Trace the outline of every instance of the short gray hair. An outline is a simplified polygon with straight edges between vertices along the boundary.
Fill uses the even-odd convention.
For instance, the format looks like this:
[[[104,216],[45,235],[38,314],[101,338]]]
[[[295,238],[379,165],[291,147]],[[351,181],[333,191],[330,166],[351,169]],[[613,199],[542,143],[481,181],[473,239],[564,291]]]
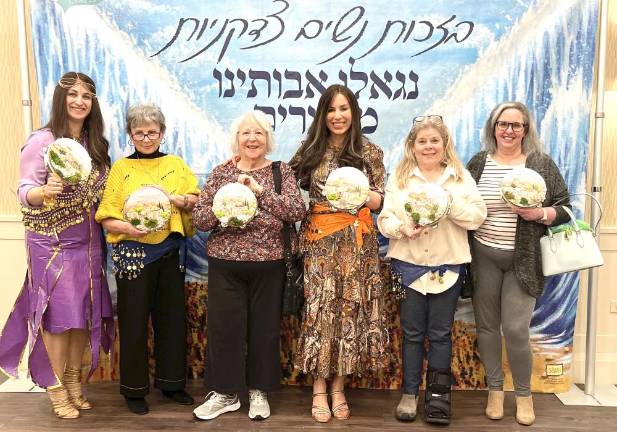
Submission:
[[[502,113],[507,109],[515,109],[522,113],[526,134],[522,141],[522,153],[528,155],[537,151],[542,151],[542,144],[538,136],[534,120],[529,109],[523,103],[515,101],[508,101],[498,105],[491,111],[490,115],[485,124],[482,134],[482,140],[486,151],[490,154],[494,154],[497,149],[497,144],[495,136],[495,127],[498,120]]]
[[[275,148],[275,141],[272,126],[268,116],[261,111],[255,110],[246,112],[237,118],[232,123],[230,133],[230,148],[233,155],[239,155],[239,149],[238,134],[241,124],[248,120],[255,123],[266,132],[266,154],[271,153]]]
[[[141,103],[130,106],[126,114],[126,120],[125,129],[128,135],[131,135],[131,129],[136,126],[150,122],[157,123],[160,127],[161,132],[165,132],[166,128],[165,118],[160,108],[156,105],[152,103]]]

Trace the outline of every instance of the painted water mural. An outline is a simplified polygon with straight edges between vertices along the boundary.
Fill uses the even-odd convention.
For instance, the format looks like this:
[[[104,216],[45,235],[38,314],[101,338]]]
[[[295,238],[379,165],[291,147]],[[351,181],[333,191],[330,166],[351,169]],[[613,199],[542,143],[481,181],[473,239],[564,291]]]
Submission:
[[[408,1],[400,0],[351,1],[231,0],[224,2],[141,0],[72,1],[30,0],[37,79],[41,98],[42,120],[46,121],[54,87],[61,74],[71,69],[85,72],[95,80],[114,160],[133,152],[124,130],[123,115],[131,104],[148,100],[161,106],[167,118],[167,135],[162,150],[182,157],[203,181],[212,168],[230,156],[227,131],[233,119],[249,109],[259,109],[272,117],[278,145],[271,159],[289,160],[313,117],[319,94],[331,83],[345,83],[359,96],[364,133],[384,149],[386,168],[392,171],[402,154],[402,145],[415,115],[440,114],[453,133],[458,154],[465,162],[481,147],[480,131],[493,105],[506,100],[520,100],[532,108],[546,152],[552,156],[563,173],[571,192],[584,192],[587,163],[590,108],[598,5],[596,0],[508,0],[481,3],[465,0]],[[538,303],[531,326],[538,365],[534,369],[534,389],[552,391],[567,386],[579,280],[576,273],[548,279],[545,293]],[[205,255],[206,235],[202,233],[188,243],[187,285],[205,287],[207,270]],[[457,332],[473,333],[473,316],[469,302],[461,302],[457,315]],[[395,388],[398,382],[381,378],[371,381],[358,381],[358,385]],[[458,383],[461,388],[482,386],[481,371],[472,365],[474,379]],[[579,199],[575,206],[580,215],[585,204]],[[199,303],[206,295],[190,295]],[[459,348],[473,351],[473,342]],[[392,374],[398,373],[398,362],[393,362]],[[203,306],[197,321],[203,325]],[[290,371],[289,383],[297,379]]]

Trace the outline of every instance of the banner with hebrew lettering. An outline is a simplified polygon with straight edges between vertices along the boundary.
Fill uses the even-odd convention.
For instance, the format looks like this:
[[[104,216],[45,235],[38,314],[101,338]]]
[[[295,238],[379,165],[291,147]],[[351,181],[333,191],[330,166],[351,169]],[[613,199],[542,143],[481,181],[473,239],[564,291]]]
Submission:
[[[385,0],[359,1],[239,0],[213,1],[191,0],[30,0],[33,46],[43,122],[47,121],[54,86],[64,72],[77,69],[94,78],[114,161],[133,151],[124,129],[123,117],[129,105],[147,100],[161,106],[168,121],[163,151],[181,156],[203,181],[212,168],[230,156],[228,130],[232,120],[247,110],[259,109],[271,117],[278,146],[271,158],[289,160],[313,119],[319,96],[329,84],[342,83],[355,91],[361,105],[363,132],[384,149],[386,167],[390,172],[401,157],[404,139],[415,115],[440,114],[452,131],[457,152],[464,162],[481,148],[480,131],[493,105],[508,100],[520,100],[531,108],[547,153],[554,157],[572,192],[582,192],[585,186],[598,2],[594,0],[502,0],[494,3],[469,0]],[[579,280],[577,273],[548,279],[545,293],[537,304],[531,328],[534,357],[533,389],[537,391],[562,391],[570,387],[573,331]],[[203,372],[203,360],[207,266],[204,250],[206,234],[200,234],[190,242],[187,281],[190,329],[189,368],[195,377]],[[475,330],[470,303],[461,301],[455,320],[453,368],[459,388],[481,388],[484,384],[483,370],[475,350]],[[400,334],[395,300],[388,299],[393,356],[390,369],[354,380],[351,385],[384,388],[400,387]],[[306,379],[291,367],[291,345],[297,322],[283,321],[283,364],[287,383],[303,383]],[[583,202],[576,202],[576,210],[581,214]],[[385,281],[388,277],[387,264],[383,264]]]

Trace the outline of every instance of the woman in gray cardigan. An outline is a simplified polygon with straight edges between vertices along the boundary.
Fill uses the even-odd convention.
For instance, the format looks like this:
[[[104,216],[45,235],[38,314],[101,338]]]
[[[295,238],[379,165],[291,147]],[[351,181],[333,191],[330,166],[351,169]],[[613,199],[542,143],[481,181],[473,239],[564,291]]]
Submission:
[[[557,225],[570,220],[562,206],[570,206],[566,184],[558,168],[552,159],[542,152],[533,119],[527,107],[520,102],[504,102],[493,109],[483,129],[484,150],[475,155],[469,162],[467,168],[478,184],[478,188],[486,203],[488,212],[486,220],[471,236],[472,268],[474,283],[473,302],[480,356],[485,366],[489,390],[486,414],[488,418],[496,420],[503,418],[503,400],[502,341],[500,327],[503,332],[516,395],[516,421],[524,425],[531,425],[535,419],[530,386],[532,363],[529,329],[536,300],[543,293],[544,285],[541,263],[540,239],[548,226]],[[531,168],[542,176],[547,186],[546,197],[540,208],[522,208],[506,204],[501,197],[500,184],[506,174],[519,167]]]

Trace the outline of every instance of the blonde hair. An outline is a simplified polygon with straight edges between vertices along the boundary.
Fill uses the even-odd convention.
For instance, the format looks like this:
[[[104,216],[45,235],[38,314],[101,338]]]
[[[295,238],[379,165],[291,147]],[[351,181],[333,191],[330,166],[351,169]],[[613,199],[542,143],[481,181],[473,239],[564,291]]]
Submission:
[[[414,122],[412,127],[406,138],[403,156],[395,171],[395,178],[400,189],[405,188],[408,180],[412,172],[418,165],[413,152],[413,148],[419,132],[426,129],[435,129],[440,135],[444,144],[444,157],[442,161],[442,165],[452,167],[455,172],[455,177],[457,181],[463,179],[464,168],[457,155],[454,149],[454,144],[448,129],[441,119],[436,116],[428,116],[421,121]]]
[[[239,148],[238,133],[241,125],[246,121],[250,121],[256,124],[266,132],[266,154],[271,153],[275,148],[275,141],[272,126],[267,115],[261,111],[254,110],[256,111],[249,111],[236,118],[232,123],[230,133],[230,148],[234,156],[239,156]]]

